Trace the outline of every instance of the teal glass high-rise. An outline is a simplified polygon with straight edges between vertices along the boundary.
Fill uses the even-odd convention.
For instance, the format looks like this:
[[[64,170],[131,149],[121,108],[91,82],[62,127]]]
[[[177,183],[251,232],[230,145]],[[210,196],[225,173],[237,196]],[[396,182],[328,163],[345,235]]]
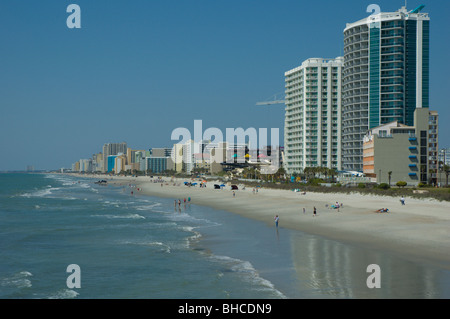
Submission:
[[[428,13],[422,13],[423,6],[410,12],[404,6],[396,12],[381,12],[346,26],[344,33],[343,104],[342,108],[343,166],[345,170],[356,171],[362,171],[363,143],[363,136],[368,130],[380,125],[396,121],[410,126],[414,125],[414,112],[416,108],[429,108],[429,61],[430,39],[430,19]]]

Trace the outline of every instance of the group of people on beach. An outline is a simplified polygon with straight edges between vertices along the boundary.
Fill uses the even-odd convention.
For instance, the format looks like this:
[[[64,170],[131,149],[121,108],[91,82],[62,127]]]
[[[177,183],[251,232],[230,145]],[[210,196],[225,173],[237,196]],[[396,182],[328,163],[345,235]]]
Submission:
[[[181,201],[182,203],[181,199],[176,200],[175,198],[174,203],[174,207],[176,211],[177,205],[178,203],[178,207],[181,212]],[[183,199],[184,204],[184,208],[186,208],[186,204],[190,204],[191,200],[191,199],[189,196],[186,200],[186,198]]]
[[[279,220],[279,215],[277,215],[274,217],[276,228],[278,228],[279,221],[280,219]],[[313,208],[313,217],[316,217],[317,215],[317,210],[315,206]],[[306,209],[304,206],[302,210],[304,215],[305,213],[306,215]]]
[[[377,209],[376,213],[388,213],[390,212],[388,208],[382,208],[378,210]],[[405,206],[406,205],[406,201],[404,197],[403,196],[400,198],[400,202],[402,206]]]

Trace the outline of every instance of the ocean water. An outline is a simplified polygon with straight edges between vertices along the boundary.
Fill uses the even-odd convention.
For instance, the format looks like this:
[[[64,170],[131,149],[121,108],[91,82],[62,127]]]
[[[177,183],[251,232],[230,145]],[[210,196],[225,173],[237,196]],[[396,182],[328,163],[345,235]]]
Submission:
[[[330,240],[244,218],[230,213],[196,205],[194,197],[191,204],[174,207],[174,199],[144,196],[128,186],[103,186],[94,184],[95,180],[56,174],[0,174],[0,298],[68,298],[95,299],[99,298],[202,299],[354,298],[450,298],[450,271],[430,264],[415,262],[385,253]],[[376,263],[381,266],[381,289],[367,288],[367,265]],[[69,287],[66,280],[71,274],[66,268],[74,263],[80,267],[80,288]]]

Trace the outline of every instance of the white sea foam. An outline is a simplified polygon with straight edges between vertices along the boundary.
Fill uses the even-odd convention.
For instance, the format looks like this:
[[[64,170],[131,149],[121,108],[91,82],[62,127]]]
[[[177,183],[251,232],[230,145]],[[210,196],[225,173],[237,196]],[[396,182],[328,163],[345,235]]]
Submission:
[[[171,249],[170,245],[162,242],[156,241],[152,241],[148,242],[144,241],[123,241],[119,243],[121,244],[132,245],[146,246],[151,247],[155,247],[159,248],[159,250],[167,253],[171,253]]]
[[[257,271],[250,262],[226,256],[211,255],[210,258],[214,261],[220,262],[230,269],[234,273],[242,274],[242,279],[257,287],[253,289],[264,291],[268,291],[274,294],[277,298],[281,298],[283,299],[287,298],[283,293],[276,289],[274,285],[269,281],[263,278],[259,275]]]
[[[141,215],[137,214],[118,215],[110,215],[106,214],[104,215],[91,215],[91,217],[101,217],[111,219],[145,219],[145,217]]]
[[[135,209],[142,211],[148,211],[153,209],[153,208],[161,206],[161,203],[153,203],[155,204],[145,205],[136,206]]]
[[[59,189],[57,188],[53,189],[47,188],[46,189],[38,190],[34,192],[30,193],[21,194],[20,196],[29,198],[34,197],[45,197],[52,194],[52,190]]]
[[[15,287],[20,289],[21,288],[30,288],[32,285],[31,281],[27,278],[32,276],[31,272],[26,271],[22,271],[13,275],[12,277],[7,277],[0,280],[0,285],[4,287]]]
[[[47,298],[50,299],[71,299],[76,298],[79,294],[79,293],[73,290],[67,289],[63,290],[61,290],[52,295]]]
[[[147,246],[151,246],[160,247],[161,249],[162,250],[166,252],[166,253],[170,253],[171,251],[170,246],[161,242],[156,242],[156,241],[154,242],[143,243],[141,244]]]

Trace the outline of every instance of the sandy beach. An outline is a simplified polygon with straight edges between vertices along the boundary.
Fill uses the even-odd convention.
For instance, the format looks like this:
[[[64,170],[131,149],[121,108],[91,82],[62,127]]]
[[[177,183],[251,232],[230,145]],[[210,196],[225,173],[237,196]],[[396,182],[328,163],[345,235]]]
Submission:
[[[229,186],[219,190],[213,188],[214,182],[208,182],[206,188],[184,186],[184,182],[190,180],[165,178],[163,183],[153,181],[148,177],[113,177],[96,175],[91,177],[98,179],[106,179],[111,185],[137,185],[130,192],[146,195],[178,199],[191,198],[191,203],[227,211],[271,224],[275,227],[274,216],[279,215],[279,226],[354,244],[408,256],[413,259],[436,263],[450,270],[450,203],[433,200],[406,198],[406,205],[401,205],[399,198],[354,194],[336,194],[308,193],[304,195],[298,192],[262,188],[255,192],[250,188],[235,190],[235,197]],[[338,210],[329,208],[336,202],[343,203],[343,207]],[[390,212],[381,214],[375,212],[382,208],[388,208]],[[317,208],[317,216],[313,216],[313,207]]]

